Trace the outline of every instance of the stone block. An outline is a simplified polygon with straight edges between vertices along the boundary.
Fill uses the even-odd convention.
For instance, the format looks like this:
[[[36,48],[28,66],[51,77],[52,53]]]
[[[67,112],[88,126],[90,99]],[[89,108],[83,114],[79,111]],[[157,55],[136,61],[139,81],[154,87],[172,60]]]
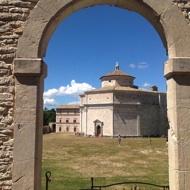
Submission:
[[[35,176],[34,170],[33,169],[35,164],[34,159],[30,159],[28,160],[22,159],[24,160],[15,162],[14,166],[13,167],[14,171],[15,171],[13,175],[13,189],[19,189],[23,190],[25,189],[34,190],[35,188],[34,180]]]
[[[184,58],[177,57],[179,58],[175,58],[169,59],[165,65],[165,67],[164,74],[166,78],[169,78],[173,76],[174,75],[189,74],[190,76],[190,57]]]
[[[26,124],[26,123],[19,126],[15,127],[14,135],[15,139],[14,144],[14,161],[16,162],[35,159],[36,158],[41,158],[41,157],[40,153],[39,156],[36,151],[37,149],[36,144],[37,142],[39,147],[40,145],[40,143],[38,143],[38,137],[37,139],[38,134],[36,133],[42,134],[42,127],[36,127],[35,124]],[[43,136],[39,137],[42,138],[42,137]]]
[[[174,170],[170,170],[170,173],[173,175],[170,175],[170,189],[175,190],[188,190],[190,185],[190,180],[189,182],[190,176],[190,171],[184,171]]]
[[[17,76],[32,75],[30,76],[40,75],[41,75],[41,74],[43,70],[43,63],[41,59],[20,59],[18,58],[14,60],[14,74]]]

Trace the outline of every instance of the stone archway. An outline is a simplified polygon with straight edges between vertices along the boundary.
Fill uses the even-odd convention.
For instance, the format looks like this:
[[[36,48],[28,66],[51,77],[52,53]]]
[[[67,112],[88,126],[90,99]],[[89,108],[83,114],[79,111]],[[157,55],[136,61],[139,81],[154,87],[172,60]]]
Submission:
[[[14,190],[27,189],[40,190],[41,149],[42,134],[40,127],[42,123],[42,107],[43,81],[46,71],[46,67],[43,59],[48,42],[51,35],[60,21],[75,11],[87,7],[100,4],[108,4],[112,6],[116,6],[136,12],[140,14],[150,21],[159,34],[168,53],[169,59],[165,66],[165,75],[167,79],[168,93],[168,115],[170,124],[169,137],[169,164],[170,188],[173,190],[190,190],[190,153],[189,149],[190,143],[189,139],[190,135],[189,125],[190,121],[190,40],[189,36],[190,28],[180,10],[175,6],[171,0],[79,0],[39,0],[36,6],[32,11],[28,20],[25,26],[23,34],[19,41],[16,57],[14,61],[15,89],[15,113],[14,117],[15,125],[15,130],[14,134],[15,138],[14,150],[13,187]]]

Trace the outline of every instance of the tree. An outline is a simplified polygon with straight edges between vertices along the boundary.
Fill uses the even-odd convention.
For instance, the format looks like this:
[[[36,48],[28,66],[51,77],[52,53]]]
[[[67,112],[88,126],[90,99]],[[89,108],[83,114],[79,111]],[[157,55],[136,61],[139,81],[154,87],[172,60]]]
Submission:
[[[48,110],[47,108],[44,108],[43,115],[43,125],[49,125],[50,122],[55,122],[56,120],[56,113],[55,109],[52,109]]]

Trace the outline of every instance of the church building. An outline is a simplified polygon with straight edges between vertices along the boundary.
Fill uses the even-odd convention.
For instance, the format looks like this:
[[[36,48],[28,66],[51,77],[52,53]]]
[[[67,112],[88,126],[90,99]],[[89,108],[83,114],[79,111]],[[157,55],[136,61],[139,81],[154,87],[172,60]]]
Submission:
[[[114,71],[105,75],[100,78],[101,82],[101,88],[85,92],[84,94],[80,95],[80,132],[86,135],[95,136],[119,136],[117,135],[126,136],[167,136],[168,124],[166,108],[166,93],[158,92],[157,86],[154,86],[149,90],[140,89],[134,85],[134,81],[135,77],[126,74],[120,70],[119,65],[116,65]]]

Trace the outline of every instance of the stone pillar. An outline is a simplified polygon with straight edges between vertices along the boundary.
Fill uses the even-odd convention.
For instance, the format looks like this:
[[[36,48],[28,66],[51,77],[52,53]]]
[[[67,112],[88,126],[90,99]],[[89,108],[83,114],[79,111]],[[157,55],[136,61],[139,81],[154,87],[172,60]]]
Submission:
[[[167,80],[167,100],[168,116],[170,127],[168,134],[169,142],[169,172],[170,190],[190,190],[190,58],[174,58],[167,61],[165,68],[165,76]]]
[[[142,135],[140,129],[140,114],[138,112],[137,117],[137,137],[140,137]]]
[[[43,82],[45,70],[46,69],[45,65],[41,59],[15,59],[14,64],[15,86],[15,114],[14,112],[15,120],[14,137],[15,137],[13,157],[13,190],[39,190],[41,185],[41,172],[42,148],[42,144],[43,108]]]

